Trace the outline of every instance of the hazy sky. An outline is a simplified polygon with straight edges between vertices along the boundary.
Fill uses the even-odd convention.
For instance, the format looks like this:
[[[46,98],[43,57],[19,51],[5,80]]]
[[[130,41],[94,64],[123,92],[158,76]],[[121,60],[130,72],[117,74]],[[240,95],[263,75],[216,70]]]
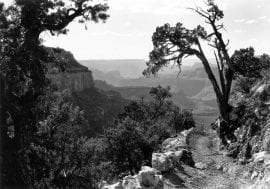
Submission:
[[[66,35],[62,35],[57,37],[52,37],[48,32],[42,34],[45,41],[45,45],[63,48],[72,52],[77,59],[115,59],[134,58],[147,59],[148,55],[152,48],[152,44],[151,37],[156,27],[165,23],[169,23],[173,25],[178,22],[184,23],[184,26],[192,28],[199,24],[203,24],[203,20],[193,12],[186,8],[203,5],[203,0],[107,0],[110,7],[110,17],[105,24],[101,23],[88,23],[88,30],[84,30],[84,25],[73,23],[69,25],[70,32]],[[253,46],[257,54],[266,53],[270,53],[270,0],[216,0],[217,4],[224,10],[225,17],[223,21],[227,30],[226,35],[230,40],[231,53],[235,49],[243,47]],[[211,49],[207,49],[208,56],[211,56]]]

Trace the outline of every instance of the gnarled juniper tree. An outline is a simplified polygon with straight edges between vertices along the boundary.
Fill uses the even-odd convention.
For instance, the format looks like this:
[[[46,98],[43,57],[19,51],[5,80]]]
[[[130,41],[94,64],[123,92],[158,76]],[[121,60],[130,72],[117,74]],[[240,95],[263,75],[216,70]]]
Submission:
[[[77,18],[80,23],[91,21],[97,22],[101,20],[105,21],[108,17],[107,13],[108,7],[103,1],[87,0],[15,0],[14,5],[6,7],[0,2],[0,62],[1,70],[0,74],[1,78],[1,125],[0,129],[1,133],[1,181],[6,185],[14,187],[26,187],[31,188],[34,178],[27,178],[29,168],[27,160],[25,157],[25,152],[34,140],[37,131],[37,127],[39,120],[44,118],[44,115],[37,113],[36,109],[41,96],[46,95],[46,90],[49,86],[46,77],[46,63],[52,60],[50,56],[41,44],[40,35],[43,31],[48,31],[52,34],[64,34],[68,32],[66,26]]]
[[[191,9],[204,18],[206,23],[209,25],[212,30],[211,33],[207,33],[204,27],[199,25],[193,29],[188,29],[181,23],[177,23],[175,27],[168,24],[157,28],[152,37],[154,49],[149,53],[150,60],[146,63],[148,68],[143,71],[144,75],[148,76],[152,74],[156,74],[162,67],[167,66],[172,62],[176,63],[181,68],[182,59],[191,56],[195,56],[200,60],[203,65],[209,79],[210,80],[217,98],[217,101],[221,116],[228,123],[226,128],[229,128],[230,124],[229,114],[231,109],[229,102],[230,93],[233,79],[235,73],[231,58],[228,52],[228,42],[224,40],[221,30],[225,28],[220,22],[224,16],[223,11],[215,4],[213,0],[208,0],[206,4],[208,8],[207,10],[200,8]],[[212,71],[210,63],[206,56],[202,46],[202,42],[207,42],[214,50],[214,54],[219,74],[219,78],[216,78]],[[231,129],[227,129],[227,133],[224,135],[229,135]]]

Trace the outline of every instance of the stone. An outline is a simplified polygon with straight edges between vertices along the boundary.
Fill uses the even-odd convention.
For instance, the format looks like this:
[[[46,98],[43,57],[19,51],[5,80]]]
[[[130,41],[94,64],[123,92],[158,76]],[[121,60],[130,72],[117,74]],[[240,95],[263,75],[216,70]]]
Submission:
[[[262,151],[262,152],[257,153],[253,155],[254,159],[254,162],[268,162],[270,159],[270,152],[266,151]]]
[[[218,170],[223,171],[223,166],[218,164],[216,166],[217,171]]]
[[[193,130],[193,128],[191,128],[191,129],[183,131],[180,134],[179,133],[177,137],[171,138],[166,139],[162,144],[162,150],[163,152],[172,151],[178,151],[182,149],[187,149],[187,145],[186,140],[187,142],[187,137]]]
[[[152,156],[152,167],[158,170],[159,171],[166,171],[172,168],[174,165],[179,163],[182,162],[188,165],[193,166],[194,166],[194,161],[193,161],[191,153],[184,149],[176,151],[169,151],[162,153],[153,153]]]
[[[179,162],[182,157],[184,152],[183,151],[185,150],[180,150],[178,151],[173,151],[165,152],[164,154],[170,158],[172,160],[170,161]]]
[[[222,171],[225,172],[229,171],[228,170],[228,168],[227,167],[223,167]]]
[[[191,152],[187,150],[187,144],[186,142],[188,134],[193,130],[191,128],[190,130],[183,132],[174,138],[170,138],[164,141],[162,145],[162,152],[158,153],[152,153],[152,168],[147,166],[143,166],[137,175],[124,177],[122,183],[115,183],[117,184],[101,187],[103,189],[163,189],[163,178],[161,173],[169,170],[174,167],[176,163],[182,162],[191,166],[194,166],[194,162],[192,158]],[[119,186],[121,188],[115,188]]]
[[[181,133],[184,137],[188,137],[189,134],[194,131],[194,128],[193,127],[187,130],[182,131]]]
[[[145,188],[148,187],[152,187],[157,188],[157,187],[162,180],[162,175],[157,173],[159,172],[155,169],[147,166],[142,166],[141,171],[139,171],[138,176],[140,178],[139,181],[141,182],[141,186],[142,184]]]
[[[162,187],[162,176],[156,169],[146,166],[142,166],[141,170],[137,175],[131,176],[130,175],[123,178],[122,185],[123,189],[161,189]],[[110,187],[109,189],[111,189]]]
[[[159,171],[166,171],[173,167],[173,164],[170,158],[164,153],[153,153],[152,156],[152,167]]]
[[[199,169],[203,170],[207,168],[207,164],[202,162],[198,162],[200,163],[195,163],[195,167],[198,169]]]
[[[121,182],[117,182],[117,183],[110,185],[106,185],[101,188],[103,189],[124,189]]]
[[[130,176],[131,175],[124,177],[122,183],[123,189],[143,189],[143,188],[140,183],[140,177],[139,179],[138,175]]]
[[[265,84],[260,85],[257,89],[256,88],[255,94],[258,94],[256,95],[260,94],[265,91],[265,89],[267,85]]]
[[[163,152],[172,151],[177,151],[182,149],[186,149],[187,148],[186,137],[185,137],[182,135],[179,136],[175,138],[169,138],[165,140],[162,144],[162,150]]]
[[[251,176],[251,180],[252,180],[256,177],[258,176],[258,172],[256,171],[254,171]]]
[[[270,171],[268,170],[266,170],[263,175],[261,179],[259,176],[255,176],[256,174],[255,172],[254,175],[253,179],[255,180],[254,184],[253,184],[246,189],[269,189],[270,187]]]

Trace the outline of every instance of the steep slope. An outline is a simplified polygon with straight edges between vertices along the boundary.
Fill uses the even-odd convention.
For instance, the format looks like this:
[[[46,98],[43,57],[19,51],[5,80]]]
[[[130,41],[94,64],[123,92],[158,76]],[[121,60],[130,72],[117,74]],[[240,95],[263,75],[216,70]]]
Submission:
[[[104,128],[108,127],[112,124],[114,120],[122,110],[123,106],[128,102],[117,92],[111,91],[105,91],[97,89],[94,84],[94,80],[91,71],[87,67],[83,66],[76,61],[71,52],[68,52],[62,49],[56,48],[48,48],[48,51],[53,55],[56,60],[56,62],[49,64],[49,71],[48,78],[50,78],[52,82],[58,90],[62,90],[69,89],[71,92],[71,96],[69,100],[81,108],[84,112],[84,117],[88,120],[88,124],[83,130],[85,135],[90,136],[94,136],[99,133],[102,133]]]
[[[81,108],[84,112],[84,116],[88,121],[89,125],[85,128],[83,128],[84,132],[87,136],[94,136],[97,134],[101,134],[105,128],[110,127],[115,119],[122,110],[127,102],[118,92],[112,91],[105,91],[99,90],[94,87],[92,88],[88,88],[82,91],[72,93],[72,101]]]
[[[48,76],[51,80],[53,84],[57,86],[57,88],[61,90],[67,89],[78,92],[78,91],[82,91],[85,89],[94,87],[94,84],[93,80],[92,73],[87,67],[83,66],[77,62],[71,52],[68,52],[63,49],[57,48],[47,48],[48,52],[55,58],[55,62],[53,63],[48,64],[48,68],[49,72]]]

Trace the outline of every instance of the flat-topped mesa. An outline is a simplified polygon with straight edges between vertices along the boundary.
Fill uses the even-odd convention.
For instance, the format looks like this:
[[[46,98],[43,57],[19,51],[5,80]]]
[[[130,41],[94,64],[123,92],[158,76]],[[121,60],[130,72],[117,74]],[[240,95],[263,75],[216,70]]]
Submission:
[[[64,49],[56,48],[47,48],[48,52],[56,59],[56,62],[48,64],[48,78],[50,78],[53,84],[57,86],[59,90],[68,89],[72,91],[76,91],[77,92],[82,91],[85,89],[94,87],[94,83],[92,73],[88,68],[78,63],[75,59],[71,52],[65,51]]]

